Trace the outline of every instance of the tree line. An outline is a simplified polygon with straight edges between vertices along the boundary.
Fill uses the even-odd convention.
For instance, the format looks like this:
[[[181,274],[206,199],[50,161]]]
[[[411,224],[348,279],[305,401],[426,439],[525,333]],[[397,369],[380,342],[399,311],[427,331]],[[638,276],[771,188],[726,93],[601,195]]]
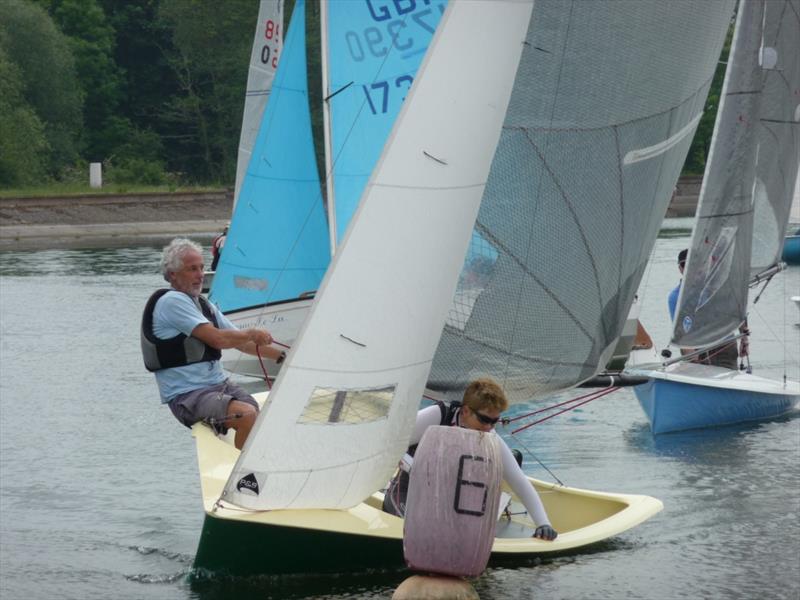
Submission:
[[[106,181],[140,184],[233,185],[248,65],[258,8],[256,0],[0,0],[0,187],[13,188],[55,181],[85,181],[89,162],[103,162]],[[724,72],[720,66],[708,97],[706,111],[688,155],[684,172],[702,174]],[[318,43],[318,6],[309,1],[309,37]],[[318,58],[310,51],[310,78],[318,78]],[[286,22],[295,2],[286,2]],[[315,111],[315,130],[319,132],[320,115]]]

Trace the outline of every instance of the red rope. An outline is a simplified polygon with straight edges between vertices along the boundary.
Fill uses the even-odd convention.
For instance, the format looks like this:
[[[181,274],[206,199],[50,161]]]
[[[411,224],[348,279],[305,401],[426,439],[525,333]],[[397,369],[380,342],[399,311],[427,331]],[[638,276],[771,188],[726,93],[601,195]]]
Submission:
[[[523,426],[511,432],[512,435],[564,413],[602,397],[612,392],[617,391],[619,387],[608,388],[560,403],[553,406],[538,410],[523,416],[531,416],[535,414],[549,410],[587,398],[581,402],[572,405],[560,411],[548,416]],[[516,417],[512,420],[516,420],[522,417]]]
[[[526,418],[530,417],[534,415],[554,409],[567,404],[570,404],[599,393],[598,391],[593,391],[584,395],[567,400],[563,402],[528,413],[507,419],[506,423],[509,423]],[[608,390],[612,388],[604,388]]]
[[[267,385],[268,390],[271,390],[271,385],[270,378],[268,372],[265,367],[258,345],[256,345],[256,352],[261,369],[264,375],[264,378]],[[290,350],[290,346],[277,341],[273,339],[271,343],[282,347]]]
[[[271,390],[271,385],[268,373],[265,366],[257,343],[255,347],[258,360],[263,373],[264,373],[264,377],[267,385],[268,390]]]

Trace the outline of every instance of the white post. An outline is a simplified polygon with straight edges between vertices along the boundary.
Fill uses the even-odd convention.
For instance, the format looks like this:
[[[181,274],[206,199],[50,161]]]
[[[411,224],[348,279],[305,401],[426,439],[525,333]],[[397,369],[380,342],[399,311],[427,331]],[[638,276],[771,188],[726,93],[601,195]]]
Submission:
[[[96,162],[92,162],[90,165],[90,188],[102,188],[102,163]]]

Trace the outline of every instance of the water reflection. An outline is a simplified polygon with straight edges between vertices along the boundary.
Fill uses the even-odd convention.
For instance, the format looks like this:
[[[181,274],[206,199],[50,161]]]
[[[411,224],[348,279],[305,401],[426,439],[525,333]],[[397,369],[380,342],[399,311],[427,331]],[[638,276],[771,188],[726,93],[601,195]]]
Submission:
[[[5,252],[0,252],[0,276],[17,277],[46,276],[86,276],[109,275],[133,275],[145,273],[158,274],[162,245],[157,246],[141,246],[124,248]],[[204,258],[210,263],[210,254]]]
[[[0,276],[28,277],[35,276],[68,276],[121,275],[141,274],[144,270],[158,273],[159,249],[139,246],[139,248],[109,249],[60,250],[33,252],[0,252]]]
[[[200,573],[189,576],[188,583],[194,597],[200,600],[226,600],[230,598],[291,599],[317,598],[321,597],[334,598],[339,595],[344,598],[383,599],[389,597],[397,586],[410,575],[407,571],[373,571],[359,574],[350,573],[319,575],[306,574],[296,575],[236,577],[204,576]],[[309,553],[313,555],[314,549],[309,547]]]
[[[624,438],[629,447],[639,452],[668,457],[687,462],[707,465],[724,464],[728,467],[741,466],[748,459],[749,436],[756,434],[776,423],[785,423],[800,415],[796,413],[792,415],[785,415],[772,420],[737,424],[714,428],[698,429],[654,435],[647,424],[635,424],[623,433]]]

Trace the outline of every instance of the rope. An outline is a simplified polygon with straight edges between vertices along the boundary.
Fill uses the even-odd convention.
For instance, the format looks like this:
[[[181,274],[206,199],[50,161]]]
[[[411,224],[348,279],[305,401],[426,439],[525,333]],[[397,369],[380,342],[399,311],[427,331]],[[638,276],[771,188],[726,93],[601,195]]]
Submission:
[[[559,485],[564,486],[564,483],[533,453],[519,438],[515,436],[515,442],[519,444],[526,452],[529,455],[534,458],[539,465],[544,469],[557,481]]]
[[[609,387],[601,390],[597,392],[593,392],[584,396],[580,397],[537,411],[525,416],[531,416],[538,413],[556,408],[565,404],[573,404],[566,408],[553,414],[523,426],[512,431],[511,434],[514,435],[526,429],[543,422],[595,400],[600,398],[619,389],[619,387]],[[580,402],[576,401],[583,400]]]
[[[600,392],[596,390],[583,395],[582,395],[551,406],[547,407],[528,413],[511,418],[503,419],[504,425],[510,423],[544,412],[584,399],[599,393]]]
[[[271,390],[271,384],[270,380],[269,375],[265,367],[260,351],[259,347],[256,343],[255,347],[258,360],[260,366],[264,375],[264,379],[267,385],[268,390]]]

